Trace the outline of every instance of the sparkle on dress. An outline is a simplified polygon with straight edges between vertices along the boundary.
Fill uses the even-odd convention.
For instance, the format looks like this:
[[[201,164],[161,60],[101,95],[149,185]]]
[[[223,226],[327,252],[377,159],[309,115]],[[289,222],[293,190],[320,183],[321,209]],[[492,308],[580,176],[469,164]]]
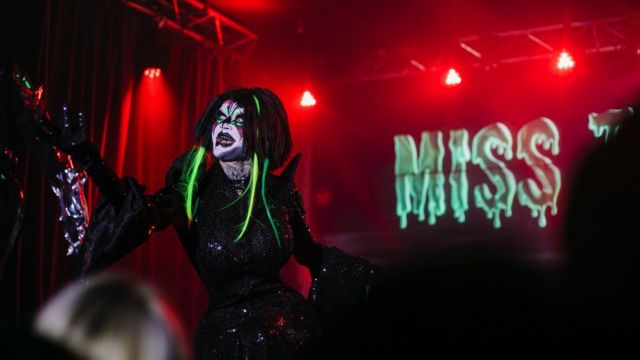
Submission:
[[[209,306],[200,323],[195,338],[195,359],[286,359],[311,357],[333,314],[344,313],[363,302],[373,277],[372,266],[364,260],[350,256],[335,248],[323,247],[314,240],[306,224],[302,198],[292,182],[297,156],[280,176],[267,175],[266,196],[280,239],[279,246],[261,200],[255,202],[253,215],[243,238],[234,242],[247,211],[248,194],[240,198],[248,182],[229,180],[220,165],[216,163],[198,179],[197,203],[193,222],[187,220],[179,181],[185,156],[173,162],[166,179],[167,186],[153,195],[144,195],[144,188],[130,178],[124,179],[127,192],[124,200],[116,206],[103,199],[94,211],[83,250],[84,260],[83,273],[104,269],[148,239],[152,232],[172,225],[208,292]],[[293,253],[299,263],[309,268],[313,279],[308,299],[282,283],[278,273]]]

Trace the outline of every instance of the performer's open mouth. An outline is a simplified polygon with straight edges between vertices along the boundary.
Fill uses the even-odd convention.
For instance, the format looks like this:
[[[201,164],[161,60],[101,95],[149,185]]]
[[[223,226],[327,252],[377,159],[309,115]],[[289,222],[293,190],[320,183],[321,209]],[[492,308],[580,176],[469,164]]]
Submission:
[[[215,146],[229,147],[235,143],[235,140],[229,135],[225,133],[221,132],[216,138],[216,142]]]

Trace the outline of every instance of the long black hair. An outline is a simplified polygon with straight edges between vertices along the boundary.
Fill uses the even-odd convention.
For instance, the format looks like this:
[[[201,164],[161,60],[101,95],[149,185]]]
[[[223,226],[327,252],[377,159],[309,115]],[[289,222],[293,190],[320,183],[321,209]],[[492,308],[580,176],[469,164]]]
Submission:
[[[279,246],[280,242],[278,230],[268,206],[265,181],[267,172],[283,165],[291,152],[292,144],[287,115],[280,99],[272,91],[262,88],[240,88],[223,93],[211,102],[195,126],[196,144],[187,159],[181,178],[181,188],[184,194],[186,214],[190,222],[195,211],[196,198],[198,179],[202,172],[205,156],[213,149],[213,142],[211,136],[211,131],[221,105],[228,100],[234,101],[244,108],[243,125],[245,152],[252,161],[250,180],[246,190],[250,190],[247,213],[235,242],[239,241],[245,233],[251,219],[256,198],[256,188],[261,177],[261,197],[264,204],[264,209],[268,217]],[[263,165],[261,172],[259,163]]]

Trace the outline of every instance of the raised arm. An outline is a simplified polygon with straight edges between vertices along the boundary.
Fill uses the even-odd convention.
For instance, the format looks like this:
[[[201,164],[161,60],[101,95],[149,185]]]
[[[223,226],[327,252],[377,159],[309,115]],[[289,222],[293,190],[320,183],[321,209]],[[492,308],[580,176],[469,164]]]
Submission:
[[[73,116],[67,105],[63,106],[62,121],[55,122],[50,116],[43,99],[44,89],[42,85],[35,87],[30,83],[26,74],[21,73],[17,67],[13,71],[13,77],[24,106],[23,115],[17,118],[18,126],[26,133],[50,144],[56,152],[61,151],[70,155],[74,162],[90,176],[104,197],[110,202],[117,205],[123,200],[126,188],[123,182],[105,162],[95,147],[88,140],[85,129],[85,117],[83,113],[78,113],[77,116]]]
[[[84,249],[84,264],[81,271],[83,274],[101,270],[125,255],[147,240],[154,231],[161,230],[172,224],[179,233],[189,254],[191,254],[193,244],[185,243],[188,222],[183,207],[184,201],[183,194],[179,191],[180,187],[179,181],[185,156],[181,156],[173,162],[166,176],[164,188],[151,195],[145,195],[145,187],[138,184],[133,178],[126,178],[119,180],[122,188],[108,188],[109,193],[98,205],[94,211],[87,232],[87,238]],[[111,177],[106,180],[107,186],[114,186]],[[103,163],[97,165],[98,169],[107,167]]]
[[[85,116],[81,113],[73,117],[68,107],[64,105],[62,119],[59,123],[51,120],[42,100],[43,87],[32,88],[25,76],[14,70],[14,79],[18,85],[25,109],[18,125],[24,131],[50,144],[56,152],[61,151],[69,155],[80,171],[85,171],[92,179],[102,194],[102,200],[94,210],[87,228],[85,240],[80,249],[83,259],[79,271],[82,274],[103,269],[123,256],[148,239],[154,230],[166,228],[170,223],[180,227],[183,215],[181,211],[182,196],[177,190],[176,173],[181,168],[174,163],[167,177],[166,187],[152,195],[144,195],[144,187],[131,178],[121,179],[104,161],[97,150],[89,141],[85,132]]]

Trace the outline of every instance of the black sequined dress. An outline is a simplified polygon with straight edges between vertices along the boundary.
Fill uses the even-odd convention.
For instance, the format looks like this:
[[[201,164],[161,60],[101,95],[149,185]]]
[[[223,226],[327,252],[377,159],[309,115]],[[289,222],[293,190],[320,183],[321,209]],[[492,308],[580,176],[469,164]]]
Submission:
[[[184,156],[174,162],[168,174],[165,188],[150,196],[143,195],[144,188],[129,178],[124,180],[127,190],[123,200],[117,205],[103,200],[95,210],[88,230],[84,253],[85,272],[104,268],[146,240],[154,230],[173,225],[188,255],[209,293],[209,307],[199,325],[195,340],[196,359],[282,359],[311,357],[320,340],[326,318],[337,312],[346,311],[364,301],[374,271],[368,262],[348,255],[335,248],[327,248],[314,241],[304,219],[304,209],[300,195],[292,181],[298,157],[294,159],[280,176],[268,174],[265,179],[265,196],[278,233],[278,238],[263,206],[262,191],[257,192],[252,219],[242,239],[234,242],[248,209],[248,192],[242,197],[247,182],[230,180],[216,161],[198,181],[198,205],[190,225],[184,210],[184,200],[179,183]],[[311,271],[313,281],[308,299],[281,282],[278,272],[292,254]]]

